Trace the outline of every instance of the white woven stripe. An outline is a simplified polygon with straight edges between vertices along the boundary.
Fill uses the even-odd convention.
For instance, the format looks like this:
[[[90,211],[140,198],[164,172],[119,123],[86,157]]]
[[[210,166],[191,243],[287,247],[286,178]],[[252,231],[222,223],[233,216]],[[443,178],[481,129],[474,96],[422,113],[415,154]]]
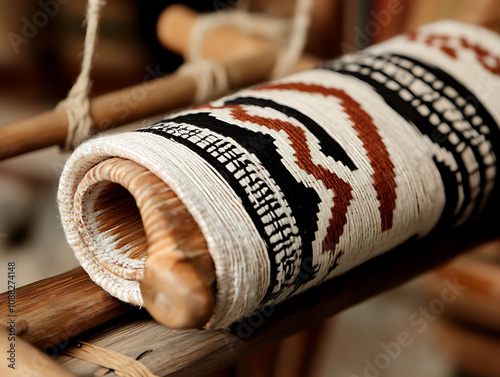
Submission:
[[[500,93],[500,79],[482,67],[471,52],[459,47],[460,59],[454,59],[437,48],[432,48],[422,43],[409,43],[407,36],[399,36],[383,43],[378,44],[364,50],[376,54],[394,50],[403,55],[409,56],[436,66],[453,75],[475,95],[494,117],[497,123],[500,119],[500,108],[497,104]],[[426,35],[433,34],[448,35],[457,37],[451,40],[451,45],[457,45],[456,39],[464,38],[471,43],[481,46],[496,55],[500,55],[499,36],[495,33],[479,26],[451,21],[442,21],[419,28],[423,39]],[[493,66],[498,63],[492,62]]]
[[[327,276],[327,271],[333,260],[333,253],[315,253],[314,263],[322,266],[317,277],[299,290],[300,293],[328,278],[336,276],[360,264],[369,259],[393,248],[415,235],[424,236],[433,229],[440,217],[445,201],[444,190],[439,173],[429,156],[433,153],[434,144],[428,140],[414,143],[423,137],[414,129],[396,112],[387,106],[383,99],[368,85],[350,77],[325,71],[307,71],[276,81],[281,83],[294,82],[332,86],[343,89],[364,106],[365,110],[372,116],[387,144],[396,168],[398,204],[395,211],[394,227],[388,232],[380,232],[380,217],[378,211],[379,202],[372,199],[376,196],[371,177],[373,170],[350,120],[343,117],[332,118],[332,114],[342,114],[343,111],[338,99],[317,95],[305,96],[301,93],[293,92],[279,93],[279,103],[293,103],[297,109],[310,115],[330,133],[351,156],[360,169],[353,172],[316,149],[312,159],[318,164],[328,166],[342,178],[354,185],[354,198],[346,228],[338,246],[342,250],[349,250],[340,266],[331,275]],[[289,170],[294,171],[300,181],[312,186],[321,194],[323,202],[319,221],[321,225],[313,246],[314,250],[321,250],[321,241],[326,234],[331,203],[333,196],[331,191],[297,167],[294,152],[286,138],[279,146]],[[211,110],[213,115],[244,128],[260,131],[266,130],[265,126],[232,120],[227,108]],[[298,126],[308,133],[309,145],[312,150],[317,144],[317,139],[298,122],[276,111],[268,110],[268,117],[286,120]],[[226,98],[253,96],[266,99],[276,99],[276,91],[255,91],[248,89]],[[286,297],[292,290],[285,290],[282,295]],[[222,104],[226,97],[213,103]],[[278,135],[274,130],[269,134]]]
[[[500,55],[500,39],[490,32],[466,25],[446,22],[425,27],[415,42],[403,36],[332,63],[326,67],[293,75],[263,87],[250,88],[213,102],[210,107],[185,111],[141,132],[98,138],[82,145],[69,160],[61,179],[59,197],[62,221],[69,241],[82,265],[95,281],[116,297],[138,305],[142,304],[137,282],[116,276],[132,277],[144,261],[129,261],[102,235],[96,234],[90,222],[79,230],[75,224],[75,217],[81,209],[73,201],[78,184],[89,169],[109,157],[123,157],[142,165],[170,186],[193,216],[204,234],[216,267],[217,287],[216,310],[207,327],[225,327],[265,305],[276,303],[344,272],[414,237],[423,237],[437,226],[447,226],[463,222],[483,206],[494,185],[499,141],[493,128],[500,120],[500,91],[486,85],[478,89],[477,78],[500,79],[481,64],[474,53],[457,42],[457,56],[451,56],[435,45],[424,42],[430,34],[448,35],[453,42],[463,37],[494,55]],[[460,110],[461,90],[480,100],[475,108]],[[113,267],[113,273],[100,266],[99,259],[122,265]],[[311,253],[312,270],[307,270],[301,262]],[[442,141],[433,137],[435,129],[446,136]],[[82,205],[92,209],[91,194]],[[338,223],[331,224],[334,213]],[[223,145],[219,151],[213,145]],[[345,205],[345,213],[338,212]]]

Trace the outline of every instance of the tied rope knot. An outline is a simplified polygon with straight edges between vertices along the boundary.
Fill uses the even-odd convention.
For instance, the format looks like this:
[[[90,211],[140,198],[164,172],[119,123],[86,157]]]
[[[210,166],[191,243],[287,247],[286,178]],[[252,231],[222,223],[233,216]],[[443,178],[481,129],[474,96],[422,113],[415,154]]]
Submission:
[[[196,91],[193,101],[196,106],[204,103],[213,98],[215,98],[228,92],[230,88],[226,70],[223,64],[219,62],[202,58],[200,58],[183,64],[179,69],[178,72],[192,76],[196,83]]]
[[[90,102],[88,96],[89,90],[90,88],[86,89],[78,89],[75,94],[69,94],[67,98],[57,104],[57,109],[61,109],[65,111],[68,118],[68,131],[66,140],[63,149],[66,150],[70,150],[74,149],[84,140],[91,136],[91,130],[93,126],[93,121],[90,115]],[[75,85],[73,89],[77,86]]]
[[[67,98],[60,102],[57,106],[58,109],[62,109],[66,112],[68,119],[68,132],[64,147],[66,150],[75,148],[84,140],[89,137],[93,122],[90,113],[90,106],[89,95],[92,83],[91,82],[90,75],[98,32],[99,20],[102,7],[106,4],[106,0],[89,0],[87,6],[85,22],[87,25],[81,71],[75,83],[69,92]]]
[[[236,26],[246,33],[263,37],[275,41],[284,46],[279,53],[271,78],[280,78],[291,72],[304,47],[310,22],[310,13],[312,5],[312,0],[296,0],[294,16],[291,22],[264,15],[252,14],[237,8],[231,11],[223,11],[200,16],[195,24],[191,33],[185,64],[181,67],[180,71],[193,77],[196,83],[195,103],[200,104],[229,91],[229,82],[226,70],[222,63],[203,58],[202,53],[203,42],[209,31],[220,26]],[[100,13],[107,0],[88,0],[86,15],[86,21],[87,25],[81,71],[67,98],[58,104],[57,108],[62,109],[66,112],[68,119],[68,131],[64,149],[73,149],[90,136],[93,122],[90,112],[89,94],[91,86],[90,75],[98,32]]]

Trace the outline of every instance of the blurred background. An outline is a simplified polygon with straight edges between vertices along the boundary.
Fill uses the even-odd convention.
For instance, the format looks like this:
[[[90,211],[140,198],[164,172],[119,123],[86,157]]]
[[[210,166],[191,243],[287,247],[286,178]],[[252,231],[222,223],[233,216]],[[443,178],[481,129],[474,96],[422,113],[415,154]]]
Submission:
[[[348,310],[320,326],[314,348],[303,371],[288,360],[281,360],[279,370],[289,376],[376,376],[481,377],[500,376],[500,256],[499,242],[486,246],[452,265],[427,275]],[[83,20],[86,6],[85,0],[66,0],[14,1],[0,0],[0,125],[26,118],[52,108],[65,97],[79,72],[84,38]],[[58,180],[68,154],[54,147],[0,162],[0,269],[13,260],[17,265],[17,285],[23,285],[72,269],[78,265],[66,243],[58,217],[56,198]],[[449,18],[483,25],[499,31],[500,0],[315,0],[306,50],[323,60],[360,49],[432,21]],[[100,36],[94,61],[92,95],[97,95],[170,73],[182,63],[182,58],[161,46],[156,37],[156,22],[160,13],[171,1],[108,0],[101,18]],[[259,0],[238,2],[234,0],[184,1],[185,4],[203,12],[243,6],[250,11],[261,12],[281,18],[293,16],[294,0]],[[442,309],[435,301],[449,282],[458,276],[467,283],[467,290]],[[408,333],[407,346],[394,347],[402,333]],[[421,308],[432,311],[428,318],[422,314]],[[2,278],[1,289],[6,290],[6,278]]]

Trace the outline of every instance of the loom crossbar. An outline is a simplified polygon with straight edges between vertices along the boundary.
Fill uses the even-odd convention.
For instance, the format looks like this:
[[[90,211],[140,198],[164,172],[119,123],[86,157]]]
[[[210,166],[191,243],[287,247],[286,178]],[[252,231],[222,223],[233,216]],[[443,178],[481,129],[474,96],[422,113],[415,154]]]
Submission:
[[[28,341],[46,349],[52,354],[60,352],[72,342],[85,341],[117,352],[135,359],[146,351],[150,351],[140,360],[155,374],[161,376],[203,375],[222,368],[329,317],[349,307],[394,287],[426,271],[439,266],[476,245],[500,237],[500,232],[495,221],[499,213],[497,209],[489,211],[479,219],[463,227],[403,245],[313,289],[234,325],[229,332],[213,330],[171,330],[157,323],[145,314],[144,310],[138,310],[109,296],[89,279],[81,268],[19,288],[17,294],[17,313],[23,313],[18,320],[27,320],[29,327],[23,337]],[[100,367],[61,354],[56,360],[70,371],[78,371],[78,376],[92,376]],[[0,313],[3,322],[6,318],[6,306],[2,305]],[[5,302],[7,293],[1,293],[0,301]],[[119,320],[109,321],[124,314]]]

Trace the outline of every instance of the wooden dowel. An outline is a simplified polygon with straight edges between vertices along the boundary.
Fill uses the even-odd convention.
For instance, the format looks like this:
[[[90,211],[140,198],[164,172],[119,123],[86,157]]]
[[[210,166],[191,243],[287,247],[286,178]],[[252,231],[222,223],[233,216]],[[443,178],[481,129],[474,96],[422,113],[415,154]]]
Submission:
[[[0,325],[0,348],[2,355],[2,360],[0,364],[0,375],[4,377],[24,376],[41,377],[72,377],[73,375],[58,364],[51,358],[29,343],[21,337],[17,335],[12,336],[8,329]]]
[[[140,286],[146,309],[158,321],[171,328],[180,328],[201,327],[207,322],[213,311],[214,299],[215,269],[204,238],[198,226],[186,208],[168,186],[148,170],[132,161],[120,158],[111,158],[97,165],[87,172],[80,185],[83,191],[77,191],[75,201],[79,200],[87,191],[91,191],[95,185],[110,182],[117,184],[126,189],[134,198],[142,221],[133,222],[136,226],[143,226],[147,241],[147,250],[146,267]],[[113,189],[118,192],[118,186],[108,186],[105,201],[97,197],[93,210],[101,214],[96,219],[96,223],[109,223],[110,219],[116,216],[115,211],[122,210],[122,206],[110,207],[109,202],[119,202],[113,199]],[[123,223],[118,223],[107,232],[106,236],[118,241],[132,232],[130,227],[124,229]],[[145,239],[137,241],[145,243]],[[137,245],[139,250],[143,245]]]
[[[119,126],[176,108],[189,105],[195,92],[195,83],[191,77],[175,73],[168,76],[146,82],[91,99],[90,104],[90,111],[95,127],[91,132],[95,133]],[[31,118],[0,127],[0,161],[5,159],[50,146],[64,144],[67,136],[68,126],[68,120],[66,114],[62,110],[56,109]]]
[[[204,41],[200,55],[207,59],[216,60],[222,62],[227,62],[233,60],[235,56],[239,57],[243,59],[246,57],[267,49],[277,49],[276,44],[268,39],[248,34],[237,27],[223,25],[208,32],[204,37]],[[188,50],[191,42],[192,32],[199,16],[193,9],[181,4],[174,4],[167,7],[160,15],[157,24],[157,32],[158,40],[168,49],[184,57],[188,57]]]
[[[128,311],[134,307],[112,297],[90,280],[88,275],[81,267],[68,272],[27,285],[16,289],[16,296],[15,311],[17,324],[22,320],[27,321],[28,327],[23,334],[23,338],[41,348],[60,343],[89,329],[99,325]],[[1,323],[6,323],[10,318],[7,304],[8,300],[8,292],[0,294],[0,317]]]
[[[39,149],[54,145],[62,144],[66,138],[67,134],[67,117],[65,113],[59,110],[53,110],[41,114],[31,118],[0,127],[0,160],[8,158]]]

